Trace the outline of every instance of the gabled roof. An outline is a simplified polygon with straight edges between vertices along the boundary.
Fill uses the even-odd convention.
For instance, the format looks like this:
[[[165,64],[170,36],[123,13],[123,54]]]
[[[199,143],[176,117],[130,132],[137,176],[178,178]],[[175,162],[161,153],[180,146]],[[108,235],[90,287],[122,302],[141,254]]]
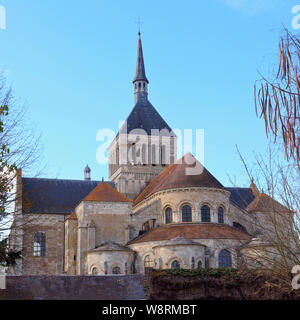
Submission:
[[[101,182],[99,181],[69,180],[63,179],[27,178],[22,178],[23,188],[23,213],[54,214],[72,214],[76,206]],[[113,186],[115,185],[111,182],[107,182]]]
[[[85,201],[107,202],[131,202],[133,201],[127,198],[119,192],[106,182],[102,182],[83,199]]]
[[[188,175],[186,170],[195,167],[195,163],[194,165],[187,164],[193,159],[196,161],[197,165],[202,167],[200,163],[189,153],[188,153],[174,164],[171,165],[167,168],[159,175],[151,181],[134,201],[134,205],[136,205],[145,199],[157,192],[166,190],[180,188],[197,187],[214,188],[227,190],[223,186],[207,169],[203,168],[202,172],[199,174]]]
[[[264,193],[260,193],[249,205],[246,209],[250,212],[257,212],[270,213],[274,212],[283,213],[291,213],[293,212],[268,195]]]
[[[118,135],[124,133],[126,134],[130,132],[135,129],[143,129],[147,134],[151,136],[151,129],[156,129],[160,130],[167,129],[170,133],[172,130],[158,112],[149,101],[148,99],[140,97],[138,100],[119,132]],[[156,132],[152,132],[153,136]],[[167,135],[164,132],[163,135]],[[173,133],[172,136],[176,136]]]
[[[103,243],[97,247],[93,249],[89,250],[92,252],[105,251],[132,251],[131,249],[125,246],[123,246],[113,241],[108,241],[104,243]]]
[[[140,243],[152,241],[160,241],[169,240],[173,239],[177,237],[182,237],[186,239],[225,239],[248,240],[252,239],[250,235],[233,227],[224,224],[206,223],[186,223],[184,224],[172,224],[164,225],[160,227],[152,229],[146,233],[131,241],[128,244]]]

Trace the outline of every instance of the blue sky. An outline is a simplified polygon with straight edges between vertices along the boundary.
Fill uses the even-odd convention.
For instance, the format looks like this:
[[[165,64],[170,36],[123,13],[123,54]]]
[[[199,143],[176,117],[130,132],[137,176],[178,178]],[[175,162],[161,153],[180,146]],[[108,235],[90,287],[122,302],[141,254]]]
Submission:
[[[137,44],[137,31],[136,18],[140,15],[143,22],[142,35],[146,71],[149,82],[149,99],[172,128],[205,129],[205,166],[225,185],[230,185],[228,175],[236,179],[237,185],[246,186],[248,181],[235,149],[236,143],[251,166],[254,158],[253,151],[264,153],[267,147],[263,121],[255,116],[253,97],[253,85],[259,77],[258,70],[267,75],[271,74],[277,58],[278,39],[283,25],[290,27],[293,16],[291,11],[296,1],[222,0],[201,1],[155,0],[106,1],[96,0],[79,1],[63,0],[0,0],[0,4],[6,7],[6,30],[0,30],[1,49],[0,54],[0,68],[5,71],[19,101],[28,103],[31,120],[42,134],[45,168],[42,176],[72,179],[82,179],[84,166],[88,163],[92,170],[92,179],[108,178],[108,166],[96,163],[96,151],[102,142],[96,141],[96,133],[103,128],[118,129],[119,120],[125,120],[133,107],[134,101],[132,81],[135,71]]]

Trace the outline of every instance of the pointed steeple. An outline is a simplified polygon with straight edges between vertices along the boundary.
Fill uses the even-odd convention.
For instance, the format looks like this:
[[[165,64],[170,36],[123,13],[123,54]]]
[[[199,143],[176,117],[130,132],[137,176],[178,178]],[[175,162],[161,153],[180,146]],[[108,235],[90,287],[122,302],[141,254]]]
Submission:
[[[149,82],[146,76],[144,62],[143,56],[143,52],[140,31],[138,34],[138,44],[137,57],[136,72],[135,77],[133,81],[134,86],[135,102],[141,97],[147,98],[147,94],[148,94],[147,90],[147,86]]]

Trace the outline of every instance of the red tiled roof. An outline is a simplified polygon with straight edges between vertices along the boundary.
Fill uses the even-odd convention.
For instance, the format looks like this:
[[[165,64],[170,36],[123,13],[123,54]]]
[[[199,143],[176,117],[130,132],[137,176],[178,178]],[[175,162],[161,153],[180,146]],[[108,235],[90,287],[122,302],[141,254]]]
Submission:
[[[268,213],[272,212],[285,213],[291,213],[293,212],[268,195],[264,193],[260,193],[249,205],[246,209],[250,212],[263,212]]]
[[[223,186],[207,169],[203,168],[201,174],[191,175],[186,174],[186,169],[190,169],[195,168],[195,162],[193,165],[187,164],[192,159],[196,161],[197,165],[202,167],[200,163],[189,153],[172,165],[167,168],[159,175],[151,181],[147,187],[141,192],[139,196],[135,199],[134,204],[135,205],[159,191],[177,188],[198,187],[217,188],[221,189],[225,189]],[[186,162],[183,160],[186,159]]]
[[[156,228],[152,229],[146,233],[136,239],[129,242],[129,244],[146,242],[153,241],[159,241],[168,240],[172,239],[176,237],[183,237],[187,239],[225,239],[248,240],[252,239],[250,235],[233,227],[224,224],[202,223],[187,223],[183,224],[170,224],[166,225]]]
[[[88,201],[107,202],[131,202],[133,201],[127,198],[107,183],[103,182],[102,181],[86,198],[85,196],[84,201]]]

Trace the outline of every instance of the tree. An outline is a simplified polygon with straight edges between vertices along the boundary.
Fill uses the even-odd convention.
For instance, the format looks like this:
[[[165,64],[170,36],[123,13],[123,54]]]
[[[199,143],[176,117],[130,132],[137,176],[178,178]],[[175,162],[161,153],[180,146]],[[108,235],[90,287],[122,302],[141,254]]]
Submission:
[[[21,253],[17,251],[10,250],[8,246],[7,234],[10,229],[11,224],[14,218],[15,203],[17,199],[17,194],[15,188],[15,184],[18,168],[30,170],[40,157],[40,137],[36,135],[33,126],[27,122],[27,107],[18,103],[13,96],[11,88],[7,86],[7,81],[4,75],[0,72],[0,265],[13,265]]]
[[[279,43],[279,60],[277,73],[272,79],[268,79],[263,76],[260,81],[259,79],[260,84],[254,86],[255,106],[256,113],[258,116],[258,110],[257,105],[261,106],[260,117],[264,118],[267,137],[270,131],[274,137],[274,142],[276,142],[277,137],[281,136],[285,151],[285,155],[288,160],[291,158],[295,160],[300,168],[300,77],[300,40],[299,35],[291,34],[286,28],[284,34],[281,37]]]

